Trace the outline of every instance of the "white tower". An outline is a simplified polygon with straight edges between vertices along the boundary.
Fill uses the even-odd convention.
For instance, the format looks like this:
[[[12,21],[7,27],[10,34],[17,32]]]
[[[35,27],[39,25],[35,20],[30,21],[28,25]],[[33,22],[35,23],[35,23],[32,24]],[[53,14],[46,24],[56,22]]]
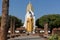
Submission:
[[[28,3],[27,8],[26,12],[27,12],[25,16],[25,20],[23,28],[24,26],[26,30],[28,33],[36,33],[34,32],[35,30],[35,18],[32,5],[29,1],[29,5]]]

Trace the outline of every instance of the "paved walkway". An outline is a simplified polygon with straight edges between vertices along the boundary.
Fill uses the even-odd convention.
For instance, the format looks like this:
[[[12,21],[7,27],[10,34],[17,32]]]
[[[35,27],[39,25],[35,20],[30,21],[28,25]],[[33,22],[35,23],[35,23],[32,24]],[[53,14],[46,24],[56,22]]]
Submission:
[[[21,37],[17,37],[9,39],[7,40],[47,40],[43,38],[38,36],[19,36]]]

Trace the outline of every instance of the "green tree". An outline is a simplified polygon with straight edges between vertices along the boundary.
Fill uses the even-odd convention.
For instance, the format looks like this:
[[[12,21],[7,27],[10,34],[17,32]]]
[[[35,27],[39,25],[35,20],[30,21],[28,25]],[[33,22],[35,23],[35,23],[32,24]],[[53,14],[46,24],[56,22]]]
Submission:
[[[50,40],[58,40],[59,38],[57,34],[55,34],[51,36],[47,39]]]
[[[10,14],[9,19],[9,23],[8,24],[10,25],[8,25],[10,29],[11,18],[13,22],[15,19],[15,26],[16,28],[22,26],[23,25],[22,20],[14,16],[11,16]],[[1,22],[1,15],[0,17],[0,24]]]
[[[9,19],[10,17],[9,21],[9,25],[11,21],[11,18],[13,22],[15,19],[15,26],[16,28],[22,26],[23,25],[22,20],[14,16],[12,16],[10,15]]]
[[[50,30],[51,29],[53,29],[55,27],[60,27],[60,14],[52,14],[50,15],[45,15],[41,17],[36,20],[36,25],[39,27],[44,27],[44,22],[48,22]]]
[[[0,17],[0,28],[1,26],[1,15]]]

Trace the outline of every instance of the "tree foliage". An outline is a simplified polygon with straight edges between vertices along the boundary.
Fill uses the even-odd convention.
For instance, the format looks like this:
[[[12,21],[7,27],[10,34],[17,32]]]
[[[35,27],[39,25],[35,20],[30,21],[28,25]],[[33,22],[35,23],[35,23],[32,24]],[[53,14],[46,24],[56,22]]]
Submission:
[[[60,27],[60,14],[51,14],[49,15],[45,15],[41,17],[36,20],[36,25],[39,27],[44,27],[44,22],[48,22],[49,24],[49,28]]]
[[[0,28],[1,26],[1,15],[0,17]]]
[[[22,22],[22,20],[14,16],[10,16],[10,20],[9,24],[11,22],[11,18],[13,22],[15,19],[15,27],[19,27],[23,25]]]
[[[9,19],[9,25],[8,25],[10,28],[11,18],[13,22],[15,19],[15,27],[19,27],[23,25],[22,20],[14,16],[11,16],[10,14]],[[1,22],[1,15],[0,17],[0,24]]]

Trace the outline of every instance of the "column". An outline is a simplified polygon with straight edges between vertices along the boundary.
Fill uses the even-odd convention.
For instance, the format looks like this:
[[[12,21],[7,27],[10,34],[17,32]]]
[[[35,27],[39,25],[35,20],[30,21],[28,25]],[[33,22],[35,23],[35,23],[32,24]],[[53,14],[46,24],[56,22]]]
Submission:
[[[44,37],[48,37],[48,23],[44,23]]]

